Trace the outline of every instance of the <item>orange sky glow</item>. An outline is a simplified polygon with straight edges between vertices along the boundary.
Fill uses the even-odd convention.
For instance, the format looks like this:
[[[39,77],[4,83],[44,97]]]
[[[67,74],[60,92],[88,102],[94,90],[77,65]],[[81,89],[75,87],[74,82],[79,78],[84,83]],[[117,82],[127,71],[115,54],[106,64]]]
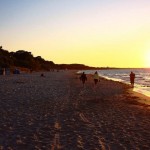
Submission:
[[[31,51],[34,56],[40,56],[47,60],[50,60],[58,64],[67,63],[65,64],[78,63],[98,67],[128,67],[133,68],[150,67],[150,18],[150,0],[128,0],[124,1],[116,0],[101,0],[103,1],[95,0],[56,0],[20,0],[22,1],[16,0],[11,1],[9,0],[2,0],[0,7],[0,16],[1,20],[0,33],[1,33],[0,40],[0,45],[2,45],[4,49],[11,51],[24,50]]]

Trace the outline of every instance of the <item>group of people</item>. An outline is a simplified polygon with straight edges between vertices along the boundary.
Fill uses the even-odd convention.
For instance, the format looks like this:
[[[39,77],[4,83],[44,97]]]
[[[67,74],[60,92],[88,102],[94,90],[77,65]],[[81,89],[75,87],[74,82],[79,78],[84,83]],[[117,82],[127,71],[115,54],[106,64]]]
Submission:
[[[97,84],[99,80],[100,82],[98,72],[96,71],[93,76],[95,87]],[[82,81],[84,87],[85,81],[87,81],[87,77],[85,73],[86,72],[83,72],[80,77],[81,82]]]
[[[98,81],[100,81],[99,78],[98,72],[96,71],[93,76],[93,78],[95,86],[97,85]],[[133,89],[134,86],[135,74],[131,71],[130,76],[130,80],[131,86]],[[85,81],[87,81],[87,77],[85,73],[86,72],[83,72],[80,77],[81,82],[82,81],[84,87]]]

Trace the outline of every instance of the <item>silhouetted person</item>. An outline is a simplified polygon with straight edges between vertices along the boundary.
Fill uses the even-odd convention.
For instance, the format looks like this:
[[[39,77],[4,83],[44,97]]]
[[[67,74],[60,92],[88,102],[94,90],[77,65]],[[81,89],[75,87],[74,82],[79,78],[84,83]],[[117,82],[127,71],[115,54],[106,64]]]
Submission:
[[[134,87],[134,83],[135,75],[132,71],[130,74],[130,82],[132,87]]]
[[[6,71],[4,67],[3,69],[3,75],[7,74],[6,73]]]
[[[85,73],[83,72],[80,77],[81,82],[82,81],[84,87],[85,81],[87,81],[87,78]]]
[[[99,80],[99,76],[97,72],[98,71],[96,71],[93,76],[95,86],[96,84],[97,86],[97,84]]]
[[[33,71],[32,67],[30,70],[30,73],[34,72]]]
[[[42,73],[41,72],[41,77],[45,77],[46,76]]]

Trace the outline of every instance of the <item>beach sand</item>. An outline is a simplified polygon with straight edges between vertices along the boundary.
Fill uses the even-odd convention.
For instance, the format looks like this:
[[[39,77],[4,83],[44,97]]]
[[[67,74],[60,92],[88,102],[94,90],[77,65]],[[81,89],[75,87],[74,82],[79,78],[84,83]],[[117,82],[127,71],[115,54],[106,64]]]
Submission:
[[[94,85],[92,77],[89,75],[84,88],[79,79],[75,73],[75,71],[62,71],[58,72],[44,72],[45,77],[40,77],[40,72],[29,74],[12,75],[4,76],[0,76],[0,150],[28,150],[32,149],[43,150],[108,150],[150,150],[150,112],[149,105],[139,102],[148,101],[147,97],[144,97],[134,92],[127,85],[109,80],[101,78],[96,87]]]

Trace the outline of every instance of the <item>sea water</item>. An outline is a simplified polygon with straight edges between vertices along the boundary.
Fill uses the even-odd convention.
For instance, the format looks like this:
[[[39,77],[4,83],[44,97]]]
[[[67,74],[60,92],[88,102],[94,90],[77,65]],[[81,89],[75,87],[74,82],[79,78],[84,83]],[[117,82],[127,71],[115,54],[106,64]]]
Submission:
[[[105,70],[88,70],[84,71],[87,74],[94,74],[95,72],[96,71],[98,72],[99,76],[116,81],[122,82],[128,84],[130,84],[130,76],[129,76],[131,71],[135,73],[135,83],[134,88],[133,90],[137,92],[145,95],[150,97],[150,69],[109,69]],[[84,72],[82,71],[77,72],[79,73]]]

